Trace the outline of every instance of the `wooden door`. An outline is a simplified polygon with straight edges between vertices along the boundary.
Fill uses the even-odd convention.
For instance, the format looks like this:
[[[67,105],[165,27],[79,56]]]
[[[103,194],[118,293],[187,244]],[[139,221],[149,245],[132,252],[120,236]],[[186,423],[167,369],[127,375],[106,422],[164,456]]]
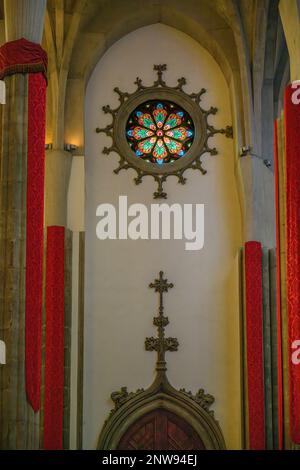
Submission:
[[[203,443],[196,432],[186,421],[174,414],[165,410],[159,409],[149,413],[133,424],[122,438],[118,447],[119,450],[201,450],[205,449]]]

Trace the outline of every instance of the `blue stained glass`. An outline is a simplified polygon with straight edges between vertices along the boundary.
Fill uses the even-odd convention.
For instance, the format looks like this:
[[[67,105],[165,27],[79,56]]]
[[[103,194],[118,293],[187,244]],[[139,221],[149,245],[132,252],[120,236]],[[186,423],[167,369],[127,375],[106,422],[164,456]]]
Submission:
[[[166,101],[151,100],[140,105],[132,112],[128,119],[126,127],[126,135],[128,144],[136,157],[141,159],[150,164],[156,163],[160,168],[163,164],[172,163],[181,158],[184,157],[193,143],[195,133],[194,124],[189,114],[174,102]]]

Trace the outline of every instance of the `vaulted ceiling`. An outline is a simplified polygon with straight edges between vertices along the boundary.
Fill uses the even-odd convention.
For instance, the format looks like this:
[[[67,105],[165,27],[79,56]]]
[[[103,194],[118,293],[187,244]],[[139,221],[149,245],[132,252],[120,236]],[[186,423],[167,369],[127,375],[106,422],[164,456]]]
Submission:
[[[140,27],[159,22],[173,27],[188,34],[208,50],[219,64],[229,84],[234,81],[236,90],[242,88],[244,96],[241,105],[244,109],[244,114],[250,116],[254,105],[252,96],[259,83],[259,88],[265,78],[271,79],[277,74],[277,89],[279,91],[287,59],[286,48],[278,10],[278,0],[184,0],[109,0],[48,0],[44,44],[49,54],[50,72],[57,82],[54,88],[65,90],[67,79],[82,80],[86,83],[94,67],[106,50],[116,41],[126,34]],[[253,130],[249,119],[246,134],[250,135]],[[64,100],[64,91],[58,93],[59,101]]]
[[[49,23],[53,36],[56,49],[60,52],[67,39],[68,35],[73,28],[73,42],[68,41],[67,47],[72,47],[72,56],[70,62],[69,75],[76,77],[87,72],[88,61],[92,60],[92,51],[105,35],[106,48],[119,37],[138,27],[157,22],[162,22],[178,28],[198,39],[202,36],[201,31],[212,36],[209,46],[213,47],[213,41],[226,51],[226,43],[230,52],[227,56],[227,60],[234,66],[233,61],[238,65],[237,48],[243,48],[251,64],[255,59],[255,44],[259,30],[263,30],[271,3],[277,11],[278,0],[187,0],[183,2],[179,0],[112,0],[48,0]],[[72,23],[75,15],[80,17],[75,32]],[[282,43],[282,35],[277,38]]]

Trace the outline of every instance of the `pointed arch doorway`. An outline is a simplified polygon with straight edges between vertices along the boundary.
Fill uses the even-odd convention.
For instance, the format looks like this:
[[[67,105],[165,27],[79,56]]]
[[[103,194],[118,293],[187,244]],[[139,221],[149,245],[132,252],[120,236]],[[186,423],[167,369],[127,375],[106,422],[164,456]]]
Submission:
[[[169,319],[164,314],[163,295],[175,286],[164,278],[164,274],[161,270],[157,279],[149,285],[159,296],[159,309],[158,316],[154,317],[153,324],[157,329],[157,337],[148,337],[145,341],[145,350],[157,352],[156,375],[155,380],[147,390],[140,389],[135,392],[128,392],[126,386],[112,393],[111,398],[115,405],[104,425],[100,434],[97,449],[106,450],[196,450],[218,450],[225,449],[225,443],[223,435],[218,423],[214,417],[214,413],[210,408],[214,401],[214,396],[205,393],[204,389],[200,389],[195,395],[183,389],[177,390],[171,385],[167,377],[167,363],[164,353],[177,351],[179,346],[178,338],[165,336],[165,330],[169,323]]]
[[[186,421],[168,410],[158,409],[147,414],[133,424],[128,430],[122,438],[118,446],[118,450],[181,450],[204,450],[205,447],[202,441],[191,425]]]

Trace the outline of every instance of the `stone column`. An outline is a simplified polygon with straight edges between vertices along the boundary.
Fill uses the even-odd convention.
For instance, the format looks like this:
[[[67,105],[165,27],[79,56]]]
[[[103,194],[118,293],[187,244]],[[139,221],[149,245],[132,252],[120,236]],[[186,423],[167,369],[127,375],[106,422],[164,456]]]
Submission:
[[[83,311],[84,263],[84,157],[72,156],[71,152],[66,152],[62,149],[56,148],[46,152],[45,205],[45,228],[56,226],[65,227],[65,282],[64,327],[64,373],[63,448],[82,448],[82,392],[83,370]],[[41,435],[44,434],[45,426],[43,412],[41,418]],[[71,348],[72,350],[72,371],[71,368]],[[72,401],[71,398],[71,379],[72,381]],[[45,388],[43,383],[43,393],[43,397]]]
[[[67,199],[68,187],[70,176],[72,160],[72,155],[68,152],[59,149],[57,150],[50,150],[46,152],[45,183],[45,226],[61,226],[66,227],[67,223]]]
[[[82,450],[83,407],[83,374],[84,352],[84,277],[85,255],[85,217],[84,213],[85,203],[85,169],[84,156],[73,156],[68,195],[68,226],[72,233],[72,299],[71,350],[71,373],[70,396],[70,449]]]
[[[27,402],[25,388],[25,303],[26,207],[27,151],[27,101],[28,79],[26,75],[17,74],[5,78],[7,90],[7,99],[3,111],[0,186],[0,323],[0,338],[5,341],[7,354],[6,365],[0,368],[0,448],[7,449],[36,449],[39,445],[39,415],[35,414]],[[24,37],[29,41],[40,43],[42,37],[46,0],[4,0],[6,42]]]
[[[46,0],[4,0],[5,30],[6,40],[7,42],[16,40],[22,38],[24,38],[32,42],[41,43],[44,26],[44,23]]]
[[[290,58],[291,82],[292,81],[300,80],[300,55],[299,51],[300,39],[300,8],[298,0],[280,0],[279,8],[281,19],[283,26],[288,49]]]
[[[64,381],[63,404],[63,440],[62,445],[64,449],[69,449],[70,434],[70,370],[72,307],[71,285],[72,277],[72,234],[67,228],[67,199],[72,160],[72,154],[61,149],[54,149],[46,152],[45,178],[45,247],[47,244],[47,229],[50,227],[65,227],[64,272],[64,288],[65,292],[64,305]],[[43,368],[42,395],[43,404],[45,395],[45,376],[46,356],[44,353]],[[40,433],[43,437],[47,424],[44,418],[44,412],[42,408],[40,427]],[[43,328],[47,336],[46,315],[45,310],[43,320]],[[45,349],[46,335],[43,339]],[[46,264],[46,273],[47,271],[47,262]]]

